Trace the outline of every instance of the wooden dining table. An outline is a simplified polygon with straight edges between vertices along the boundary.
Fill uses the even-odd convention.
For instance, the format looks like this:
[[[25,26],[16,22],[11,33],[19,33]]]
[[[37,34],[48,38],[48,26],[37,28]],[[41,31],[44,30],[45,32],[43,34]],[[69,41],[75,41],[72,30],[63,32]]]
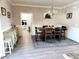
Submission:
[[[42,28],[44,27],[38,27],[38,30],[42,32],[42,40],[45,41],[45,32],[46,28],[52,28],[50,29],[54,30],[55,33],[55,28],[57,27],[48,27]],[[61,26],[60,28],[59,26],[61,32],[62,29]],[[60,33],[60,35],[61,35],[61,34]]]

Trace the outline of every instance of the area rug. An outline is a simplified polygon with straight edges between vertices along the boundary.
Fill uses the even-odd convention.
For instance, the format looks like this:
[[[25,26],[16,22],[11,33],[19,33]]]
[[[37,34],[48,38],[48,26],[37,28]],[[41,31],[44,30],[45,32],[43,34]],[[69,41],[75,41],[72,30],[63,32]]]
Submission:
[[[37,48],[43,48],[47,47],[45,48],[50,47],[57,47],[70,46],[75,45],[79,45],[79,43],[78,43],[74,41],[69,39],[68,39],[63,40],[65,39],[61,40],[54,39],[56,40],[50,40],[44,41],[46,42],[40,41],[34,42],[34,47]]]

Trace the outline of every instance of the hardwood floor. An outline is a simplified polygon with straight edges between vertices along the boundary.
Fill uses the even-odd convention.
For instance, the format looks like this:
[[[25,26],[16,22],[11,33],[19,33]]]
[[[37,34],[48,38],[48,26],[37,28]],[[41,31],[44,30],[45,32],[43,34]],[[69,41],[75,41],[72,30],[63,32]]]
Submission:
[[[76,46],[75,44],[67,46],[51,47],[39,48],[35,48],[33,43],[32,42],[31,38],[32,40],[31,35],[26,29],[21,29],[21,31],[20,32],[22,37],[20,38],[18,43],[15,49],[13,50],[11,55],[8,55],[5,57],[1,59],[64,59],[63,54],[67,53],[71,53],[74,52],[79,53],[79,45],[77,44]]]
[[[22,29],[20,30],[21,38],[19,41],[20,46],[21,44],[23,45],[26,44],[24,45],[32,43],[31,37],[31,33],[29,33],[26,29]]]

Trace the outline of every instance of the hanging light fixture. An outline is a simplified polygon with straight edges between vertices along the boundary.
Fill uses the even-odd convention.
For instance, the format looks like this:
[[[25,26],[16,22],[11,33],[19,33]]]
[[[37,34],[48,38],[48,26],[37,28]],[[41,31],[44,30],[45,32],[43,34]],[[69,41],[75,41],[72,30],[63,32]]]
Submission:
[[[54,4],[53,6],[53,0],[50,1],[50,6],[51,6],[49,10],[45,15],[45,19],[52,19],[52,18],[54,14],[54,6],[53,8]]]

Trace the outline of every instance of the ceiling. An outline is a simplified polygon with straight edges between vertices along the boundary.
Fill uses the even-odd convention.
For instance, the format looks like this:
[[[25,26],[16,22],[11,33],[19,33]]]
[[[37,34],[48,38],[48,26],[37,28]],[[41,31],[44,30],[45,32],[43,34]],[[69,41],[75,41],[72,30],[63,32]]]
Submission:
[[[51,3],[56,7],[62,7],[69,4],[79,1],[79,0],[11,0],[12,2],[18,4],[31,5],[44,6],[50,6],[51,4]]]

